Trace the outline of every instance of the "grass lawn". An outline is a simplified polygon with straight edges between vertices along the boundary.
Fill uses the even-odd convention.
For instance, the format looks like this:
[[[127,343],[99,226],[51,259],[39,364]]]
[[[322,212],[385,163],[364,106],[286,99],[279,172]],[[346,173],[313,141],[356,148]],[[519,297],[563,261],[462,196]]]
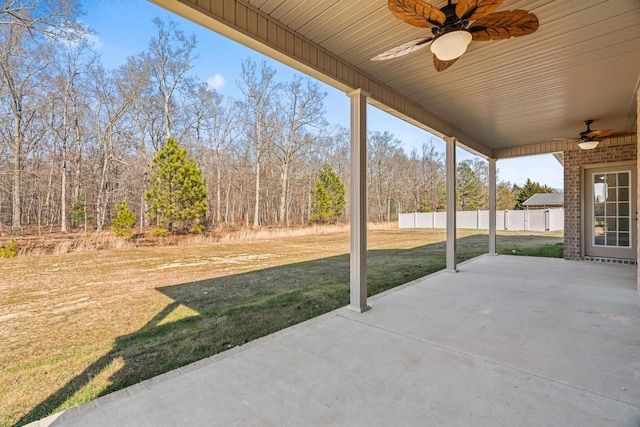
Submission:
[[[21,425],[211,355],[348,304],[349,298],[349,237],[347,233],[177,246],[116,249],[56,255],[34,255],[0,260],[0,426]],[[381,230],[368,232],[368,288],[371,295],[445,268],[445,230]],[[502,232],[498,240],[501,253],[562,255],[562,234]],[[486,231],[458,230],[458,248],[459,262],[484,253],[488,248]]]

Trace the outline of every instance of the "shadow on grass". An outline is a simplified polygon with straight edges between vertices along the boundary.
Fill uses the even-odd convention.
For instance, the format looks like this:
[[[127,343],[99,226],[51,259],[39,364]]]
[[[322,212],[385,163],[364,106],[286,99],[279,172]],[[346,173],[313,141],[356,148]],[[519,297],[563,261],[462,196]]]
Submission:
[[[201,281],[160,288],[156,289],[173,300],[141,329],[131,334],[117,338],[111,351],[96,361],[20,419],[15,426],[37,420],[65,408],[76,405],[234,347],[348,304],[349,300],[349,254],[336,256]],[[369,295],[376,294],[445,268],[445,242],[440,242],[409,249],[397,250],[370,250],[367,254],[368,264],[367,279]],[[457,241],[458,263],[486,252],[487,234],[461,238]],[[125,364],[108,378],[112,383],[101,391],[87,391],[94,378],[111,365],[116,360],[120,360]],[[528,236],[535,244],[536,236]]]

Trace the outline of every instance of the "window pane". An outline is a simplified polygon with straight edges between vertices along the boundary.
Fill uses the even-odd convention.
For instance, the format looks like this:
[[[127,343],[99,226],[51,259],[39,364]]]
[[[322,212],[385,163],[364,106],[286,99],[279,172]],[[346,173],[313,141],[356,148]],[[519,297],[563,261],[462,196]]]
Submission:
[[[604,245],[605,243],[605,230],[604,226],[605,226],[604,218],[600,217],[601,218],[595,218],[594,223],[594,232],[595,244],[598,245]]]
[[[618,186],[622,187],[625,186],[629,186],[629,172],[623,172],[618,174]]]
[[[613,187],[617,186],[617,174],[613,173],[615,174],[606,174],[605,182],[611,187]]]
[[[625,202],[626,203],[620,203],[618,206],[618,215],[622,217],[629,217],[629,203]]]
[[[597,181],[599,180],[594,180],[593,188],[594,196],[594,202],[598,203],[606,201],[608,197],[608,193],[609,193],[607,184],[603,182]]]
[[[629,231],[629,219],[627,218],[620,218],[619,217],[618,222],[619,231]]]
[[[606,235],[606,246],[618,246],[617,243],[617,233],[615,232],[607,232]]]
[[[594,215],[597,216],[604,216],[605,214],[605,204],[603,203],[595,203],[594,208]]]
[[[606,231],[617,231],[617,219],[615,218],[607,218],[606,221]]]
[[[613,203],[607,203],[606,206],[606,216],[617,216],[617,205],[614,201]]]
[[[627,187],[623,188],[618,188],[618,200],[621,201],[629,201],[629,188]]]
[[[629,234],[627,233],[620,233],[619,235],[618,246],[625,247],[629,247],[630,245]]]

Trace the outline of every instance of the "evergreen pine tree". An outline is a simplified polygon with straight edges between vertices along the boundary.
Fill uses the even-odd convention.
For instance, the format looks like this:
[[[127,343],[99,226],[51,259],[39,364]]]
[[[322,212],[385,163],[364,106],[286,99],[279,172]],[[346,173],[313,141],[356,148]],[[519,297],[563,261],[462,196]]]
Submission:
[[[179,222],[185,227],[194,221],[204,218],[206,214],[206,189],[202,173],[194,159],[187,156],[187,150],[180,147],[177,141],[173,138],[169,138],[163,148],[157,153],[152,162],[150,176],[148,182],[149,190],[144,194],[149,205],[148,217],[157,218],[161,226],[166,227],[168,231],[172,231],[175,222]]]
[[[84,200],[78,200],[72,205],[72,210],[70,215],[72,222],[73,226],[78,226],[86,221],[86,205]]]
[[[333,212],[331,208],[331,200],[328,193],[325,188],[324,184],[320,179],[316,181],[316,186],[314,190],[312,190],[311,211],[310,218],[311,223],[316,224],[327,224],[333,216]]]
[[[320,223],[324,224],[332,222],[336,222],[338,217],[342,215],[346,205],[346,200],[345,196],[346,192],[344,184],[329,164],[325,164],[322,169],[314,190],[312,190],[311,212],[310,221],[313,223]]]
[[[461,162],[457,166],[457,174],[456,178],[457,194],[457,205],[459,209],[463,211],[476,210],[480,208],[484,203],[483,185],[481,180],[473,169],[471,161],[466,160]]]
[[[326,190],[331,201],[332,218],[333,222],[343,213],[346,205],[346,201],[345,196],[346,192],[344,184],[338,175],[329,164],[325,163],[320,175],[320,179],[323,183]]]
[[[536,194],[543,193],[552,193],[553,189],[546,185],[542,185],[537,182],[533,182],[528,178],[526,182],[523,187],[517,186],[519,185],[514,185],[514,192],[516,195],[516,202],[515,209],[520,210],[526,209],[522,203],[531,197]]]
[[[128,206],[127,201],[124,201],[116,206],[116,216],[112,222],[112,230],[115,235],[121,237],[130,237],[132,233],[131,229],[135,223],[135,216],[133,212]]]

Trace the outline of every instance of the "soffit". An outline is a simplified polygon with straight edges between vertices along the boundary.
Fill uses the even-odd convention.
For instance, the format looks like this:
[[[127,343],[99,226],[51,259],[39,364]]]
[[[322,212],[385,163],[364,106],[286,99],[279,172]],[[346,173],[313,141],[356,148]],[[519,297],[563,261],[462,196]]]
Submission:
[[[397,19],[388,11],[387,0],[180,0],[205,10],[217,7],[226,11],[241,4],[274,21],[339,59],[363,74],[429,112],[447,124],[438,131],[454,129],[462,135],[455,135],[464,143],[465,136],[470,136],[492,150],[549,142],[556,138],[576,137],[584,128],[583,120],[596,119],[592,129],[635,130],[637,122],[635,100],[640,74],[640,3],[636,0],[562,0],[505,1],[500,10],[526,9],[538,15],[540,27],[535,33],[519,38],[489,42],[472,42],[466,54],[449,69],[439,73],[432,67],[432,57],[428,48],[391,61],[371,62],[370,58],[390,48],[426,34],[429,30],[413,27]],[[442,7],[447,1],[435,1],[431,4]],[[166,7],[169,0],[153,0]],[[262,37],[253,35],[253,39],[260,43]]]

